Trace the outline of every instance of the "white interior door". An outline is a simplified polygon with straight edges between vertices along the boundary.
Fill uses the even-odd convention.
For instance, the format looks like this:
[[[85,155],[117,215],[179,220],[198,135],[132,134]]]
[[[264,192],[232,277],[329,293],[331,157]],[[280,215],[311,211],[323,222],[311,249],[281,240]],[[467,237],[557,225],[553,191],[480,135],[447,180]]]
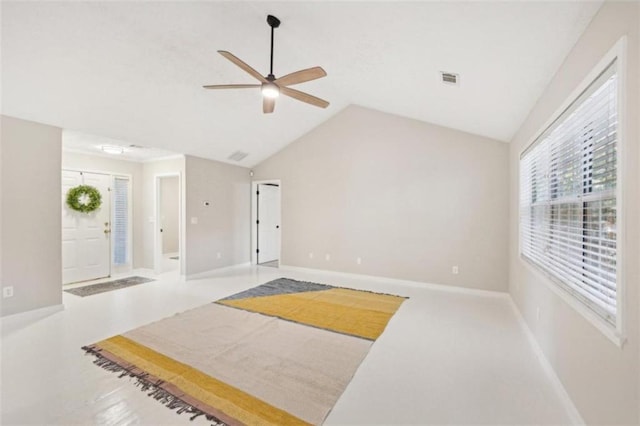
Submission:
[[[159,201],[158,199],[160,236],[158,241],[159,245],[158,249],[161,254],[162,272],[167,272],[179,269],[179,260],[175,259],[179,254],[179,227],[180,201],[179,180],[179,176],[163,176],[158,179]]]
[[[280,190],[279,186],[268,184],[260,184],[258,187],[258,200],[257,204],[258,212],[258,239],[257,243],[258,251],[257,255],[258,263],[264,263],[276,260],[279,260],[280,244]]]
[[[110,182],[110,175],[72,171],[62,171],[62,250],[63,272],[63,284],[106,277],[110,275],[110,194],[109,190]],[[102,197],[102,203],[99,209],[91,213],[80,213],[67,206],[66,201],[66,195],[69,189],[82,184],[92,186],[98,189]]]

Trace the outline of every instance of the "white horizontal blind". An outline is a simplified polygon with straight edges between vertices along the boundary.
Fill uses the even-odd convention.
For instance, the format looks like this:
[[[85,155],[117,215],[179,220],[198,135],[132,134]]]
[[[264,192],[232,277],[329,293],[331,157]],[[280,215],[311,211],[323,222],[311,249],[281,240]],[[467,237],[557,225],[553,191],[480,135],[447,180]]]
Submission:
[[[617,317],[617,218],[616,203],[618,122],[617,105],[617,81],[616,64],[614,61],[523,154],[520,161],[520,238],[522,255],[549,275],[559,285],[615,326]]]
[[[114,205],[114,220],[112,225],[113,241],[113,261],[114,265],[126,265],[129,261],[128,249],[129,231],[129,179],[121,177],[114,177],[114,189],[113,193]]]

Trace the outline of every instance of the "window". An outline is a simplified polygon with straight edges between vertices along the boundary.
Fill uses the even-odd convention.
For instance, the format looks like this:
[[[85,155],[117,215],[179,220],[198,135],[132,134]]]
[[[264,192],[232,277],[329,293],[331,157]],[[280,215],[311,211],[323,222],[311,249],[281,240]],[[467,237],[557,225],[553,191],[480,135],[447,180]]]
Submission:
[[[115,177],[114,182],[113,201],[114,199],[114,212],[112,228],[113,236],[113,265],[125,265],[129,263],[129,254],[128,250],[129,242],[129,178]]]
[[[552,281],[580,301],[614,327],[618,328],[618,204],[617,195],[618,173],[617,155],[618,147],[618,81],[617,64],[614,60],[586,89],[534,142],[522,155],[520,161],[520,240],[522,256],[551,277]]]

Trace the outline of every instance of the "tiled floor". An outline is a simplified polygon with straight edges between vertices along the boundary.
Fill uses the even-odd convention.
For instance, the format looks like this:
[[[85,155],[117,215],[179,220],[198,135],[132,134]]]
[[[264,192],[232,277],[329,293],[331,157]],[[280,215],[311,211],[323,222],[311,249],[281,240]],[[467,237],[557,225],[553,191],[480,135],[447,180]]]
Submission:
[[[92,424],[109,425],[136,424],[157,425],[166,424],[187,425],[208,424],[202,417],[190,423],[188,416],[176,414],[147,396],[128,379],[122,379],[93,365],[91,358],[84,355],[81,346],[229,295],[282,276],[342,286],[409,296],[372,349],[327,419],[326,424],[542,424],[568,424],[570,420],[560,399],[533,352],[508,299],[504,297],[399,285],[388,281],[362,279],[331,274],[302,272],[260,267],[242,267],[224,271],[206,279],[180,282],[176,272],[161,275],[155,285],[141,285],[83,298],[64,293],[65,310],[39,319],[2,319],[2,424]]]

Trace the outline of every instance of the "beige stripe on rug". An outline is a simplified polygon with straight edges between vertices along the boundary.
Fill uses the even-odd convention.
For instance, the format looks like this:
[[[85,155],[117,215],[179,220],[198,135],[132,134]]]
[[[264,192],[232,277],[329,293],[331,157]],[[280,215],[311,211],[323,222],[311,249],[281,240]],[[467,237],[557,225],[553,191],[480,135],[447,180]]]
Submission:
[[[122,335],[180,362],[187,364],[210,376],[243,390],[276,407],[284,410],[312,424],[321,424],[346,387],[371,346],[371,341],[328,331],[216,304],[209,304],[139,328]],[[184,333],[185,327],[189,329],[190,333]]]

